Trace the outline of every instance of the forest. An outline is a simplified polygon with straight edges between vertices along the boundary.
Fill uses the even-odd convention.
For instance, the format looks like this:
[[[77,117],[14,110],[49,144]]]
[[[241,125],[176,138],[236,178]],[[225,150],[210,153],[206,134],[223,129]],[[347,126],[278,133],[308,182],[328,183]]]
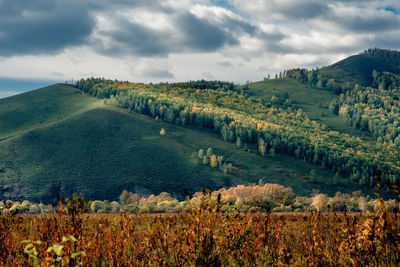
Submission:
[[[367,142],[356,137],[330,130],[324,125],[310,119],[306,113],[299,109],[277,105],[272,100],[268,103],[264,100],[246,95],[246,86],[233,86],[229,83],[223,84],[219,82],[209,83],[207,89],[199,89],[204,86],[204,81],[192,82],[183,87],[179,84],[146,84],[112,81],[99,78],[91,78],[78,81],[76,85],[82,91],[93,96],[103,99],[105,103],[183,126],[198,127],[209,129],[219,134],[224,141],[232,143],[237,142],[243,145],[256,146],[261,156],[268,156],[275,153],[286,153],[332,170],[339,175],[349,177],[349,181],[360,184],[375,185],[378,178],[386,188],[397,183],[400,172],[399,161],[399,150],[393,143],[383,142]]]

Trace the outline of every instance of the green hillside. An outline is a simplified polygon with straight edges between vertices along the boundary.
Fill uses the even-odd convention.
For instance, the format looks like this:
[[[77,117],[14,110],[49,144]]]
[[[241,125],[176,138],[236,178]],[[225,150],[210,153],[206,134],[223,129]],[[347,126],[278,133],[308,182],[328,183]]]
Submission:
[[[42,126],[52,122],[60,120],[89,109],[96,105],[101,105],[102,102],[91,97],[85,96],[82,92],[71,87],[58,84],[7,98],[0,99],[0,140],[1,140],[33,128]]]
[[[200,190],[207,186],[218,188],[229,185],[253,183],[262,178],[263,182],[272,182],[292,186],[296,192],[309,195],[314,189],[331,194],[337,192],[330,187],[334,183],[344,183],[344,180],[334,181],[332,173],[311,164],[281,154],[273,158],[263,158],[247,151],[239,150],[233,145],[218,139],[214,134],[196,129],[189,129],[154,120],[143,115],[133,114],[116,109],[101,109],[92,110],[53,125],[29,132],[0,144],[0,152],[4,171],[0,173],[1,181],[10,184],[18,184],[21,196],[27,196],[31,199],[40,200],[47,200],[53,195],[60,193],[65,196],[78,192],[89,198],[114,199],[125,189],[141,193],[158,193],[164,191],[172,192],[182,199],[185,187],[192,192]],[[198,149],[212,146],[216,154],[223,155],[233,163],[234,169],[232,175],[224,175],[221,171],[202,164],[197,155]],[[352,186],[338,185],[342,192],[349,192],[358,188]],[[166,129],[166,136],[159,135],[161,127]],[[314,168],[316,176],[310,179],[309,173]]]
[[[321,68],[320,71],[322,74],[329,78],[333,78],[337,81],[342,83],[349,82],[355,84],[357,83],[363,86],[371,85],[372,81],[372,74],[373,70],[380,72],[385,71],[393,73],[398,74],[400,73],[400,68],[398,63],[390,59],[372,55],[361,54],[359,55],[354,55],[327,67]]]
[[[208,186],[215,188],[237,184],[257,183],[261,177],[263,182],[276,183],[292,187],[297,194],[310,195],[315,189],[332,195],[337,191],[350,192],[360,188],[347,183],[344,178],[337,177],[330,171],[287,155],[278,154],[274,157],[262,157],[257,154],[257,147],[249,146],[250,152],[237,148],[235,144],[227,143],[219,139],[217,135],[207,130],[183,127],[153,119],[147,116],[134,113],[122,109],[102,107],[101,101],[78,94],[74,88],[57,84],[53,89],[64,92],[64,102],[77,101],[81,97],[81,103],[85,101],[90,105],[80,109],[85,112],[64,114],[67,118],[38,127],[35,123],[29,126],[23,133],[0,142],[0,186],[2,195],[35,200],[49,200],[59,194],[67,196],[76,191],[91,199],[116,199],[123,189],[146,194],[167,191],[181,198],[185,188],[192,192],[198,191]],[[217,168],[213,169],[198,159],[197,152],[212,146],[215,154],[224,156],[234,167],[231,175],[226,175]],[[31,93],[33,98],[37,93],[48,99],[47,93],[52,94],[51,86]],[[161,127],[166,129],[166,136],[159,135]],[[369,192],[368,187],[363,187],[364,192]],[[12,100],[18,103],[18,95]],[[54,112],[53,117],[61,116]],[[21,95],[24,100],[26,95]]]

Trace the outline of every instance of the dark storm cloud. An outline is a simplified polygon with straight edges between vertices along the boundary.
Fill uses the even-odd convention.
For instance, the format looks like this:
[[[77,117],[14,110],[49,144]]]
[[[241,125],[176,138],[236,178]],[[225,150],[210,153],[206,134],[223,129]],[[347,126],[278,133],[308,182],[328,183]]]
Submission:
[[[174,20],[175,30],[180,34],[175,34],[175,32],[157,30],[136,22],[132,22],[125,19],[117,19],[115,30],[103,31],[99,32],[100,36],[107,37],[108,42],[103,42],[100,40],[95,40],[98,51],[104,54],[113,55],[134,55],[147,57],[168,55],[169,53],[185,51],[205,52],[214,51],[226,45],[236,44],[238,42],[228,32],[206,21],[199,19],[194,15],[190,13],[178,14]]]
[[[199,19],[194,15],[190,13],[186,13],[181,15],[177,20],[177,25],[184,37],[181,45],[184,46],[181,48],[203,52],[214,51],[226,45],[234,45],[239,43],[235,38],[232,33],[226,31],[221,27],[212,24],[207,21]]]
[[[323,16],[330,12],[330,8],[326,2],[321,1],[306,1],[292,1],[286,2],[278,1],[276,11],[282,14],[286,17],[292,19],[311,19],[317,17]]]
[[[339,1],[329,0],[324,1],[310,0],[270,0],[262,2],[249,2],[245,5],[253,5],[254,19],[258,13],[271,19],[268,23],[273,24],[277,30],[268,33],[263,31],[261,23],[263,19],[252,21],[252,13],[246,20],[239,16],[247,12],[240,10],[244,3],[235,6],[235,1],[210,1],[219,8],[192,3],[192,7],[197,7],[190,11],[171,6],[169,1],[154,0],[19,0],[0,0],[0,56],[6,57],[20,55],[54,54],[62,51],[66,48],[86,45],[99,54],[122,57],[129,56],[150,57],[167,56],[171,53],[200,52],[217,52],[230,47],[240,48],[243,40],[247,41],[251,39],[257,40],[264,51],[279,53],[302,53],[324,51],[329,48],[334,52],[347,52],[354,48],[347,45],[311,48],[306,45],[295,46],[281,41],[291,38],[282,32],[282,27],[301,34],[306,34],[311,31],[328,31],[325,22],[333,23],[341,34],[371,33],[375,36],[384,32],[395,31],[400,28],[400,17],[395,8],[385,9],[391,3],[382,3],[382,7],[369,8],[368,2],[378,3],[371,0],[343,0]],[[155,15],[160,14],[166,17],[172,27],[168,29],[159,29],[147,21],[134,20],[134,13],[142,10]],[[98,22],[98,15],[107,20],[106,29]],[[361,40],[357,44],[371,44],[367,41]],[[392,47],[398,41],[390,41]],[[200,10],[200,14],[196,14],[196,10]],[[255,12],[259,6],[259,13]]]
[[[174,52],[188,51],[193,52],[209,52],[218,50],[225,46],[237,45],[239,35],[244,34],[253,35],[258,33],[257,27],[244,21],[226,16],[218,23],[199,17],[192,13],[187,11],[173,9],[163,2],[155,0],[144,1],[132,0],[107,0],[103,1],[57,0],[0,0],[0,56],[51,54],[57,53],[68,47],[87,45],[92,46],[97,52],[107,55],[131,55],[148,57],[164,55]],[[115,15],[116,11],[123,11],[140,8],[152,12],[160,12],[168,16],[175,28],[168,31],[162,31],[141,22],[132,22],[123,16]],[[112,30],[101,29],[97,23],[96,15],[102,15],[108,18],[108,22],[113,25]]]
[[[111,55],[130,55],[153,56],[166,55],[170,50],[172,45],[169,38],[168,34],[164,32],[155,30],[144,25],[137,23],[130,22],[126,19],[120,18],[116,23],[116,29],[108,31],[99,31],[100,36],[107,37],[110,42],[106,47],[101,40],[94,40],[93,44],[100,53]]]
[[[88,37],[91,33],[95,23],[87,8],[79,1],[39,0],[0,0],[0,56],[10,56],[20,54],[49,54],[57,52],[69,46],[80,45],[86,42]]]
[[[206,18],[200,18],[190,12],[185,12],[181,11],[170,15],[170,21],[173,25],[173,29],[165,30],[159,30],[141,23],[129,21],[125,18],[111,19],[116,27],[107,31],[99,31],[99,37],[92,42],[97,51],[103,54],[112,55],[132,55],[148,57],[159,56],[166,56],[170,53],[189,52],[209,52],[216,51],[226,46],[231,46],[239,44],[238,38],[243,34],[258,35],[262,38],[271,38],[269,39],[281,38],[281,35],[272,34],[268,35],[263,33],[256,27],[244,21],[226,16],[217,21],[212,22]]]
[[[144,1],[134,0],[113,0],[97,1],[91,0],[87,1],[75,0],[0,0],[0,56],[8,56],[34,54],[52,54],[60,52],[67,47],[80,46],[88,43],[90,37],[96,25],[95,14],[113,12],[116,10],[132,7],[145,7],[157,10],[169,11],[168,7],[165,7],[157,1],[153,0]],[[139,28],[137,34],[145,30]],[[145,55],[148,51],[144,50]]]

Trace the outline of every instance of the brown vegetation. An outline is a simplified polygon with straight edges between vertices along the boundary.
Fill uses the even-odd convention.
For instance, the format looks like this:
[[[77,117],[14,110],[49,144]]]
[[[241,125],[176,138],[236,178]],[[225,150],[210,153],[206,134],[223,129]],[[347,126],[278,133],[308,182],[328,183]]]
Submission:
[[[129,265],[146,266],[163,265],[167,266],[186,265],[214,266],[225,265],[233,266],[254,265],[316,265],[355,266],[375,265],[396,266],[400,265],[400,215],[386,210],[382,199],[376,213],[352,215],[329,213],[299,213],[295,214],[259,213],[220,212],[221,196],[217,197],[217,203],[213,204],[210,193],[204,192],[196,209],[189,200],[189,212],[172,215],[86,215],[79,213],[82,207],[78,199],[68,206],[71,215],[62,215],[62,209],[56,214],[28,216],[8,215],[0,217],[0,265],[35,265],[40,263],[44,266],[55,265],[113,265],[124,266]]]

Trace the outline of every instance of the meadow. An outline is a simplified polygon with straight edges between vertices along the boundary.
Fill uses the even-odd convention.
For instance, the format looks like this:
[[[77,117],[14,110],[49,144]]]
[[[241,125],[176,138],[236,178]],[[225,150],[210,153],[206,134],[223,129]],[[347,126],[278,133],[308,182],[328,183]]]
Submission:
[[[116,215],[99,214],[95,215],[83,214],[81,203],[77,201],[68,207],[68,215],[63,214],[63,208],[47,215],[4,215],[0,217],[0,262],[2,266],[128,266],[283,266],[287,265],[306,266],[398,266],[400,262],[400,214],[387,210],[381,198],[379,207],[375,213],[323,213],[319,212],[301,213],[241,213],[237,211],[223,212],[219,211],[219,202],[214,206],[210,200],[210,194],[204,193],[199,207],[193,207],[188,199],[190,208],[188,212],[173,214]]]

